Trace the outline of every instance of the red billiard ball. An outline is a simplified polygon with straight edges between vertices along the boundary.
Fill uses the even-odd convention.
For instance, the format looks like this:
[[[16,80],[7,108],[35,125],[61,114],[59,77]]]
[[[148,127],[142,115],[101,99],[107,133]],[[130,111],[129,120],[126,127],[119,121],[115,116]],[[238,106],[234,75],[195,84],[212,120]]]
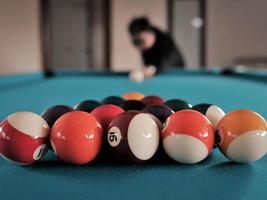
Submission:
[[[100,150],[102,142],[103,129],[100,123],[93,115],[83,111],[73,111],[64,115],[57,120],[52,128],[51,133],[50,140],[55,153],[59,158],[65,162],[72,164],[85,164],[91,161],[96,157]]]
[[[267,128],[265,119],[255,112],[250,110],[240,109],[242,110],[236,110],[226,114],[219,123],[217,129],[216,141],[218,146],[220,150],[226,157],[235,162],[242,163],[246,163],[258,160],[263,157],[266,153],[267,147]]]
[[[151,105],[159,105],[164,103],[164,99],[162,97],[158,96],[147,96],[145,97],[141,100],[146,106]]]
[[[57,105],[50,107],[44,111],[43,112],[41,115],[46,121],[51,129],[55,122],[55,121],[64,114],[74,110],[72,107],[64,105]]]
[[[102,105],[94,109],[91,113],[93,115],[98,119],[102,126],[104,130],[105,131],[106,131],[111,121],[118,115],[124,111],[123,109],[115,105],[107,104],[106,105]]]
[[[109,144],[109,148],[113,156],[117,159],[124,162],[142,162],[150,159],[154,155],[157,150],[159,144],[160,132],[157,124],[153,117],[149,114],[141,113],[138,111],[128,111],[119,115],[114,119],[112,121],[109,127],[107,138]]]
[[[193,164],[201,161],[207,157],[211,152],[213,148],[215,135],[213,126],[205,116],[199,112],[192,110],[181,110],[171,115],[167,120],[163,128],[162,133],[163,143],[163,147],[166,153],[174,160],[181,163],[189,164]]]
[[[46,143],[49,137],[49,133],[50,129],[46,121],[40,116],[34,113],[30,112],[18,112],[8,116],[0,125],[0,154],[6,159],[18,164],[25,165],[31,164],[35,162],[43,157],[47,151],[47,147]]]

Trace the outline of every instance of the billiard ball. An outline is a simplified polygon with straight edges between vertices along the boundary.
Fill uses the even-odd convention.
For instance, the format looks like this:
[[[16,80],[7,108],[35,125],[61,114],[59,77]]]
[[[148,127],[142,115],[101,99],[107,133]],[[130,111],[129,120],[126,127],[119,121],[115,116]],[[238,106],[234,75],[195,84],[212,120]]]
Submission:
[[[128,100],[126,101],[122,104],[119,106],[126,111],[131,110],[138,110],[140,111],[145,108],[145,104],[143,102],[136,100]]]
[[[50,107],[44,111],[43,112],[41,115],[46,121],[48,124],[51,129],[56,120],[64,114],[74,110],[72,107],[64,105],[56,105],[51,107]]]
[[[160,136],[160,132],[158,126],[153,117],[149,114],[141,113],[138,111],[129,111],[122,113],[113,119],[109,127],[107,138],[109,144],[109,148],[114,158],[122,162],[135,162],[139,163],[150,159],[154,155],[157,150],[159,143]]]
[[[84,101],[83,101],[78,104],[74,107],[75,110],[84,111],[89,113],[94,109],[101,105],[98,101],[92,100],[86,100]]]
[[[141,111],[145,113],[149,113],[153,115],[158,118],[161,122],[163,124],[170,115],[174,113],[175,112],[168,107],[169,106],[161,105],[151,105],[147,106]]]
[[[212,104],[202,103],[203,104],[198,104],[193,106],[192,109],[200,112],[206,116],[208,118],[215,128],[216,128],[220,120],[224,117],[225,113],[221,108],[216,105]]]
[[[216,140],[218,146],[220,150],[226,157],[235,162],[242,163],[246,163],[250,162],[255,161],[261,158],[265,155],[267,148],[267,131],[266,122],[264,118],[257,113],[250,110],[241,109],[239,110],[235,110],[225,115],[218,124],[218,128]]]
[[[120,105],[124,102],[124,99],[120,97],[116,96],[111,96],[104,98],[101,102],[101,104],[111,104],[119,106]]]
[[[134,69],[133,71],[132,69],[129,73],[129,75],[128,75],[130,80],[134,82],[139,83],[143,81],[144,81],[145,77],[145,73],[144,73],[143,69]]]
[[[164,103],[164,99],[162,97],[158,96],[154,96],[150,95],[152,96],[148,96],[144,97],[141,101],[147,106],[148,105],[153,105],[153,104],[157,105],[157,104],[159,105]]]
[[[144,98],[145,97],[144,94],[143,94],[139,92],[128,92],[130,93],[126,93],[121,97],[125,100],[140,100]]]
[[[175,112],[185,109],[190,109],[192,106],[190,104],[183,100],[177,99],[173,99],[169,100],[165,102],[164,101],[164,105],[168,106],[169,107]]]
[[[51,133],[50,140],[55,153],[58,157],[60,159],[67,163],[74,164],[85,164],[91,161],[96,157],[100,150],[102,142],[103,129],[100,123],[93,115],[83,111],[72,111],[62,116],[57,120],[52,128]]]
[[[17,164],[23,165],[27,165],[32,164],[40,159],[44,156],[47,151],[47,147],[46,143],[49,138],[49,134],[50,130],[49,126],[45,120],[40,116],[34,113],[30,112],[17,112],[8,116],[0,125],[0,153],[2,157]]]
[[[109,104],[105,104],[107,105],[102,105],[98,107],[93,110],[92,110],[91,114],[95,116],[99,121],[102,126],[104,131],[106,131],[109,125],[112,120],[113,119],[118,115],[124,111],[123,109],[115,105]]]
[[[215,135],[213,126],[205,116],[199,112],[192,110],[182,110],[175,113],[168,117],[162,131],[163,147],[166,153],[174,160],[181,163],[188,164],[192,164],[197,163],[205,159],[211,152],[213,148]]]

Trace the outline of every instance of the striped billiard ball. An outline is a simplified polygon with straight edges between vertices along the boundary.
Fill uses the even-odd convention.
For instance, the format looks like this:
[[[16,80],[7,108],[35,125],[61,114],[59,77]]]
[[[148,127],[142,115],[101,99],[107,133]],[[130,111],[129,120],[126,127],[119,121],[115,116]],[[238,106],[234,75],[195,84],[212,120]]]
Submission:
[[[258,160],[263,157],[266,153],[267,147],[267,130],[266,123],[265,119],[255,112],[250,110],[240,109],[227,113],[222,119],[218,125],[217,130],[217,134],[216,141],[218,146],[220,150],[226,157],[235,162],[242,163],[246,163]]]
[[[213,126],[205,116],[199,112],[192,110],[186,109],[188,110],[182,110],[175,113],[168,117],[165,124],[162,129],[163,147],[166,153],[174,160],[181,163],[188,164],[192,164],[197,163],[205,159],[211,152],[213,148],[215,135]]]
[[[2,157],[17,164],[23,165],[27,165],[32,164],[40,159],[44,156],[47,151],[47,146],[46,144],[49,137],[50,128],[46,121],[40,116],[34,113],[30,112],[17,112],[8,116],[0,125],[0,153]]]
[[[206,116],[208,118],[215,128],[216,128],[221,119],[224,117],[225,113],[221,108],[216,105],[212,104],[202,103],[203,104],[198,104],[193,106],[192,109],[200,112]]]
[[[138,111],[128,111],[119,115],[114,119],[112,121],[109,127],[107,138],[109,144],[109,148],[113,157],[117,160],[124,162],[137,162],[135,163],[143,162],[150,159],[156,152],[158,148],[160,136],[160,133],[158,125],[154,118],[149,114],[141,113]]]

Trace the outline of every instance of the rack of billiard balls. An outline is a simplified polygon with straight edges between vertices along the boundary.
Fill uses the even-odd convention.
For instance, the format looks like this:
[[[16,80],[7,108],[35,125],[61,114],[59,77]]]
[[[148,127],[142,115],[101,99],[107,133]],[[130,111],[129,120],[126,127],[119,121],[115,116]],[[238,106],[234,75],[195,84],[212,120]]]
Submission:
[[[86,164],[98,157],[107,157],[114,161],[129,163],[142,163],[152,158],[160,146],[171,159],[180,163],[191,164],[200,162],[210,155],[215,145],[230,160],[240,163],[249,163],[260,159],[265,155],[267,148],[267,129],[265,119],[254,111],[243,109],[235,110],[225,114],[221,108],[212,104],[200,104],[192,106],[184,100],[174,99],[166,101],[161,96],[146,96],[137,92],[130,92],[121,97],[115,96],[107,97],[100,102],[93,100],[87,100],[80,103],[73,108],[63,105],[52,106],[39,115],[32,112],[17,112],[10,115],[0,124],[0,153],[2,157],[14,163],[27,165],[32,164],[43,158],[49,148],[64,162],[72,164]]]

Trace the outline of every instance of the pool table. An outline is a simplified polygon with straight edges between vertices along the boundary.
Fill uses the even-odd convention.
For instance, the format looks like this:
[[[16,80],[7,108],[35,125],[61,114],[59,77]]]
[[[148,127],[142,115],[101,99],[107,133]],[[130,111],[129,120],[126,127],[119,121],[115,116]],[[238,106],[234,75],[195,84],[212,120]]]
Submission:
[[[87,165],[79,166],[68,165],[59,161],[51,151],[46,155],[45,159],[31,166],[19,166],[9,163],[0,157],[0,191],[1,199],[7,200],[12,199],[36,199],[40,200],[57,199],[73,199],[77,200],[96,199],[214,199],[267,199],[267,156],[254,163],[241,165],[230,162],[216,148],[207,159],[195,165],[184,165],[169,161],[165,162],[153,161],[137,165],[124,165],[93,162]],[[248,108],[258,112],[267,119],[267,75],[263,73],[241,73],[223,72],[219,70],[191,70],[187,71],[181,70],[172,70],[158,75],[154,78],[140,83],[130,82],[126,73],[59,73],[51,78],[46,78],[40,73],[9,76],[0,76],[0,92],[1,106],[0,119],[2,120],[8,115],[17,111],[32,111],[40,114],[43,110],[52,105],[63,104],[73,106],[83,100],[88,99],[100,100],[109,95],[119,95],[131,91],[139,91],[146,95],[157,94],[167,99],[174,98],[180,98],[186,100],[192,104],[207,102],[217,104],[227,112],[239,108]]]

